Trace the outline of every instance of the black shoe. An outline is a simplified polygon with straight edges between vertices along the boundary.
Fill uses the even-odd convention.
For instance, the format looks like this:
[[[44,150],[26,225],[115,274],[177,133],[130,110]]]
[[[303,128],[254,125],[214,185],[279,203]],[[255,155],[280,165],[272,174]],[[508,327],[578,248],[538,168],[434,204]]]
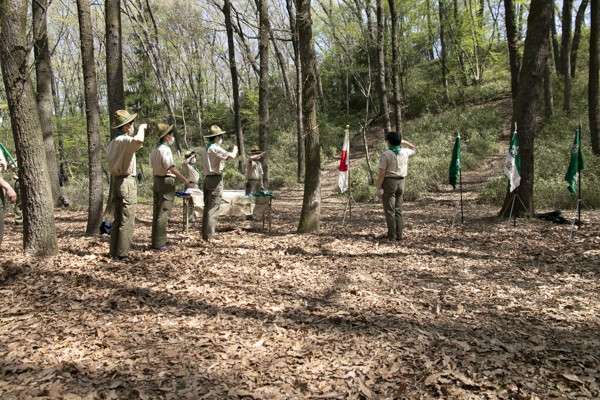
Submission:
[[[127,259],[128,257],[129,256],[124,256],[120,257],[115,255],[116,256],[112,256],[112,259],[115,261],[123,261]]]

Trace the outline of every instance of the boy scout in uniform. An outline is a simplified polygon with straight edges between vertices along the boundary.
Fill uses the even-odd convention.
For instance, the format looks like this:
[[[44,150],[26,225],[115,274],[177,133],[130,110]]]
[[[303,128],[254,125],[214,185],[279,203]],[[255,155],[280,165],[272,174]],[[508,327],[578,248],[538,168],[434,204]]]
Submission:
[[[264,152],[261,152],[257,145],[251,148],[251,154],[248,160],[247,170],[246,172],[247,178],[245,194],[248,195],[250,192],[255,193],[264,188],[263,179],[263,171],[261,162],[259,160],[264,154]]]
[[[5,191],[8,199],[12,204],[16,201],[17,195],[8,183],[0,176],[0,246],[3,240],[4,226],[4,218],[5,202],[6,202],[5,195]]]
[[[190,182],[190,188],[198,188],[200,179],[202,179],[202,175],[196,166],[196,153],[193,151],[189,151],[184,155],[185,159],[183,163],[183,174]],[[190,221],[194,213],[194,210],[193,206],[188,206],[188,222]]]
[[[238,149],[235,145],[232,152],[228,152],[221,147],[223,131],[216,125],[210,126],[209,134],[204,137],[210,141],[207,147],[202,151],[201,156],[202,168],[204,176],[203,185],[203,192],[204,204],[202,226],[202,238],[213,243],[219,243],[222,241],[214,239],[214,235],[223,191],[222,173],[224,168],[224,160],[233,159],[237,156]]]
[[[138,114],[130,114],[125,110],[119,110],[115,112],[113,128],[118,130],[114,138],[106,147],[106,157],[109,169],[111,173],[112,196],[111,200],[114,206],[114,220],[112,224],[110,236],[110,256],[117,261],[127,258],[133,233],[137,200],[136,159],[136,153],[143,145],[147,124],[140,124],[136,136],[131,136],[134,132],[134,120]]]
[[[152,232],[151,237],[153,250],[166,251],[170,250],[166,245],[166,229],[175,197],[175,177],[185,183],[186,188],[190,186],[190,181],[186,178],[175,168],[172,153],[169,146],[174,143],[174,132],[172,132],[173,125],[169,126],[161,123],[157,125],[157,134],[159,141],[158,145],[151,152],[150,159],[153,170],[153,209]]]

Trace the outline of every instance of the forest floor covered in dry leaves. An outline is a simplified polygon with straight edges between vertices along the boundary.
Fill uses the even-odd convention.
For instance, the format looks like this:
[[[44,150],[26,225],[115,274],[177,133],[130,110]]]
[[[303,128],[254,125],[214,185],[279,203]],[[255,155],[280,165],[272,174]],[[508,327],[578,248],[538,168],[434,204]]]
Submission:
[[[481,172],[462,175],[467,189],[463,225],[459,214],[454,224],[456,192],[435,193],[417,202],[405,204],[405,238],[399,243],[380,239],[387,232],[380,202],[353,208],[352,220],[342,227],[345,199],[330,195],[337,178],[336,165],[323,172],[324,184],[320,234],[296,234],[302,199],[301,187],[276,193],[271,234],[262,229],[262,223],[238,217],[220,217],[217,235],[224,242],[215,246],[202,241],[199,226],[182,234],[182,204],[177,200],[168,231],[169,252],[150,251],[151,204],[139,204],[133,245],[128,262],[109,260],[107,236],[84,237],[87,211],[62,210],[55,212],[60,254],[44,260],[22,256],[20,229],[8,220],[0,257],[5,282],[0,288],[0,399],[290,399],[503,398],[507,399],[590,398],[599,397],[600,367],[600,212],[583,210],[584,226],[569,239],[570,226],[538,220],[517,220],[516,228],[495,217],[499,209],[478,204],[473,188],[481,182]],[[504,150],[485,167],[501,170]]]

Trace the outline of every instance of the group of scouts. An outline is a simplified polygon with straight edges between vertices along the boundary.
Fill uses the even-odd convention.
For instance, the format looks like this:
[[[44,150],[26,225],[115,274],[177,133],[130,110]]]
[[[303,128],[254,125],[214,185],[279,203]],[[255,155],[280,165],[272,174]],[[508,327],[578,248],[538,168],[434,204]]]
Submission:
[[[230,153],[221,147],[224,132],[216,125],[211,126],[209,132],[204,138],[209,142],[201,154],[202,175],[196,166],[196,152],[186,152],[182,174],[175,166],[170,146],[174,143],[173,125],[159,123],[157,127],[157,136],[158,142],[151,152],[150,159],[153,172],[153,213],[151,243],[153,249],[159,251],[168,251],[166,244],[166,229],[175,197],[176,179],[184,183],[186,188],[196,188],[203,173],[203,190],[204,204],[202,224],[202,238],[212,243],[221,243],[214,236],[223,190],[223,173],[225,161],[236,158],[239,152],[236,145]],[[110,233],[110,255],[113,260],[119,261],[127,258],[133,233],[137,195],[136,151],[143,146],[147,124],[140,124],[135,135],[134,122],[137,114],[131,114],[124,110],[120,110],[115,113],[115,121],[111,128],[118,130],[114,138],[106,147],[106,157],[111,176],[111,198],[114,208],[114,218]],[[262,167],[259,160],[265,154],[254,146],[248,161],[248,181],[246,187],[246,194],[264,189],[262,178]]]

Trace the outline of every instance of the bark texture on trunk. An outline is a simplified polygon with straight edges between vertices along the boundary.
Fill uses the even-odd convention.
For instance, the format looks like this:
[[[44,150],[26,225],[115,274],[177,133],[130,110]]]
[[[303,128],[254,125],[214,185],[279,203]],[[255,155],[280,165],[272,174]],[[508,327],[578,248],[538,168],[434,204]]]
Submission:
[[[402,99],[399,72],[400,61],[398,37],[398,17],[395,5],[395,0],[388,0],[390,10],[392,30],[391,28],[392,38],[392,66],[391,70],[394,100],[393,101],[395,130],[401,134],[402,134]]]
[[[89,168],[89,195],[88,218],[86,229],[86,235],[96,235],[102,221],[103,193],[101,155],[99,127],[99,111],[97,85],[97,79],[94,56],[93,35],[89,0],[77,0],[77,4],[80,30],[81,51],[84,79],[84,90],[87,127]]]
[[[27,2],[22,0],[5,0],[0,3],[0,23],[2,24],[0,38],[0,60],[11,120],[11,124],[19,168],[19,177],[23,206],[23,247],[26,252],[38,255],[49,255],[57,253],[57,246],[52,195],[46,161],[45,149],[37,107],[36,97],[29,70],[29,49],[26,38]]]
[[[378,74],[379,85],[378,86],[379,92],[378,94],[380,106],[380,113],[383,120],[384,132],[387,134],[391,129],[390,124],[389,107],[387,97],[385,61],[384,46],[385,36],[382,0],[376,0],[377,26],[377,52]]]
[[[536,120],[540,98],[540,93],[543,87],[544,72],[548,50],[553,3],[546,0],[532,0],[529,14],[527,34],[524,46],[523,63],[519,79],[519,89],[515,105],[516,114],[515,119],[518,125],[519,152],[521,161],[521,183],[515,191],[523,203],[516,201],[514,211],[517,215],[528,214],[534,216],[533,193],[534,171],[534,137],[536,126]],[[510,205],[513,199],[513,195],[507,191],[503,208]],[[505,213],[505,218],[509,213]]]
[[[589,121],[591,135],[591,139],[592,149],[595,155],[600,156],[600,108],[599,95],[600,61],[600,5],[598,1],[592,1],[591,6],[591,21],[590,44],[589,76],[588,87]]]
[[[511,92],[513,103],[513,116],[514,114],[514,103],[517,97],[519,81],[520,61],[520,56],[518,46],[518,34],[516,22],[516,16],[514,2],[513,0],[504,0],[504,4],[506,13],[505,21],[507,34],[507,40],[509,48],[509,57],[511,77]]]
[[[297,0],[297,18],[299,37],[299,49],[301,58],[303,75],[302,85],[303,89],[302,108],[305,141],[306,157],[305,163],[306,167],[303,202],[298,229],[299,233],[315,233],[319,231],[320,225],[320,216],[321,196],[320,173],[321,166],[319,142],[319,132],[316,117],[316,98],[315,87],[316,83],[315,66],[315,54],[313,44],[312,26],[310,0]]]
[[[268,99],[269,91],[269,34],[270,28],[268,14],[268,0],[259,0],[260,7],[259,14],[260,25],[259,40],[259,62],[260,66],[259,85],[259,146],[261,150],[265,152],[262,159],[263,171],[263,181],[265,186],[268,187],[269,173],[269,155],[268,151],[270,123],[269,118],[269,103]]]
[[[286,3],[288,11],[292,41],[294,49],[296,80],[296,101],[297,147],[297,182],[302,182],[303,180],[305,171],[304,166],[304,145],[302,115],[302,74],[301,59],[299,51],[298,38],[298,33],[296,19],[296,13],[293,0],[286,0]]]

